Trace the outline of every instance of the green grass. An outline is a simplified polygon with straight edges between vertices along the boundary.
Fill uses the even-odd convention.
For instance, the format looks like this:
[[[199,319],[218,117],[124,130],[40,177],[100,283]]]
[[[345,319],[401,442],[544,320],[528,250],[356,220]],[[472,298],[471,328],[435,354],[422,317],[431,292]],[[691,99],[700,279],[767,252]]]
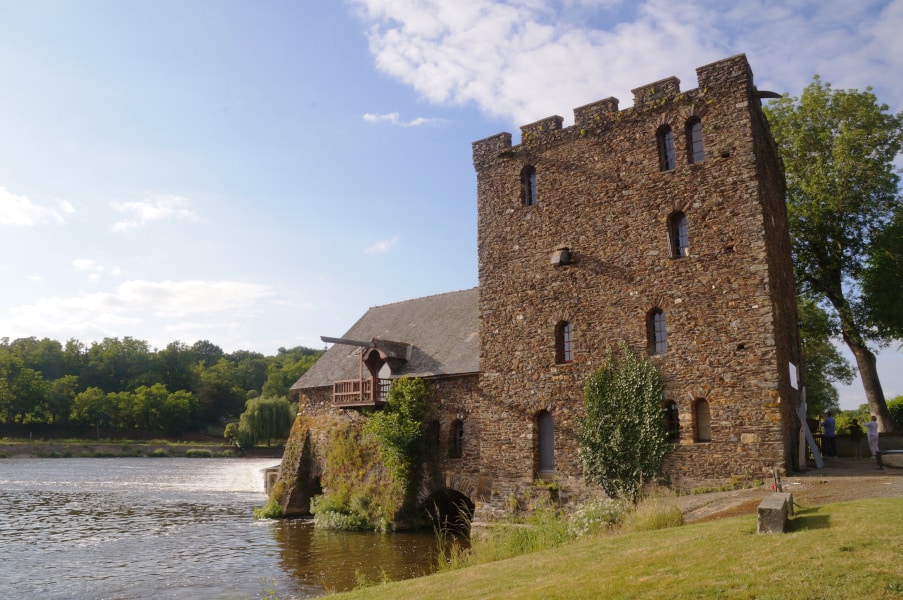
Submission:
[[[903,571],[898,564],[903,553],[903,499],[877,499],[834,504],[799,509],[787,534],[757,535],[755,516],[743,516],[660,530],[588,537],[550,550],[411,580],[384,584],[333,596],[339,599],[368,598],[393,600],[399,598],[474,600],[506,598],[528,599],[662,598],[735,599],[829,599],[838,598],[903,599]]]

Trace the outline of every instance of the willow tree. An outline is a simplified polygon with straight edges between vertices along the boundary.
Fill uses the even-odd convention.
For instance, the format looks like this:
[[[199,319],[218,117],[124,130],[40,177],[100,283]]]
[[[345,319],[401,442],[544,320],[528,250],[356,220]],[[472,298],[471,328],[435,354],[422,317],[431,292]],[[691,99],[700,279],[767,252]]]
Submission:
[[[880,104],[871,90],[836,90],[816,76],[799,98],[784,96],[765,108],[785,166],[788,216],[795,272],[799,293],[832,310],[838,320],[841,337],[854,356],[865,391],[870,411],[877,416],[881,431],[891,431],[893,427],[878,374],[873,348],[885,347],[891,340],[887,329],[874,320],[882,312],[873,310],[882,297],[864,285],[876,257],[881,254],[881,240],[892,223],[899,204],[899,176],[893,163],[903,147],[903,113],[895,115],[888,112],[888,105]]]

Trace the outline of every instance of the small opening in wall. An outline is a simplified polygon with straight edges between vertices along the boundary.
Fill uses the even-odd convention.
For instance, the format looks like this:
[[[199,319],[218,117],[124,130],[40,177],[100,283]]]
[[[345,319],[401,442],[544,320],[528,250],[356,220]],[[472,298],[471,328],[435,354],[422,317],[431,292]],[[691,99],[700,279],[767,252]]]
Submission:
[[[745,344],[741,343],[736,345],[736,351],[744,351],[745,349]]]
[[[736,250],[734,250],[734,245],[728,245],[724,247],[724,253],[732,253]]]

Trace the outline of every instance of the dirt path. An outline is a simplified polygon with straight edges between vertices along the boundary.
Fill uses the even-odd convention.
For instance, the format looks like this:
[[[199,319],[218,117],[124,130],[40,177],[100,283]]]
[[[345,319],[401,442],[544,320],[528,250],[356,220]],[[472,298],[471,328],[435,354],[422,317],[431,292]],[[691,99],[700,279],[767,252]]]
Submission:
[[[792,474],[782,480],[784,491],[793,493],[794,503],[804,507],[859,499],[889,497],[903,498],[903,468],[887,466],[884,470],[878,469],[874,460],[868,459],[834,458],[826,460],[825,468],[820,469],[812,468],[804,472]],[[754,514],[761,500],[772,492],[770,480],[765,486],[755,489],[747,489],[686,496],[677,499],[683,511],[686,522],[695,522],[735,515]]]

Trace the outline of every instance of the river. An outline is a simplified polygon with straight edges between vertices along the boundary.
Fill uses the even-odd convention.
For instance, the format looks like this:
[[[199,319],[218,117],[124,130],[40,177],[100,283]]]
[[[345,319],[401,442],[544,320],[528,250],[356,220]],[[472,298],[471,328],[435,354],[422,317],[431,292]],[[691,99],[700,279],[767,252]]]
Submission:
[[[318,531],[309,520],[256,521],[252,510],[265,502],[262,469],[278,462],[272,459],[114,458],[0,459],[0,598],[58,600],[190,598],[200,600],[244,600],[264,597],[273,590],[281,600],[307,598],[354,588],[361,580],[400,579],[427,574],[434,563],[435,542],[429,533],[372,534]]]

